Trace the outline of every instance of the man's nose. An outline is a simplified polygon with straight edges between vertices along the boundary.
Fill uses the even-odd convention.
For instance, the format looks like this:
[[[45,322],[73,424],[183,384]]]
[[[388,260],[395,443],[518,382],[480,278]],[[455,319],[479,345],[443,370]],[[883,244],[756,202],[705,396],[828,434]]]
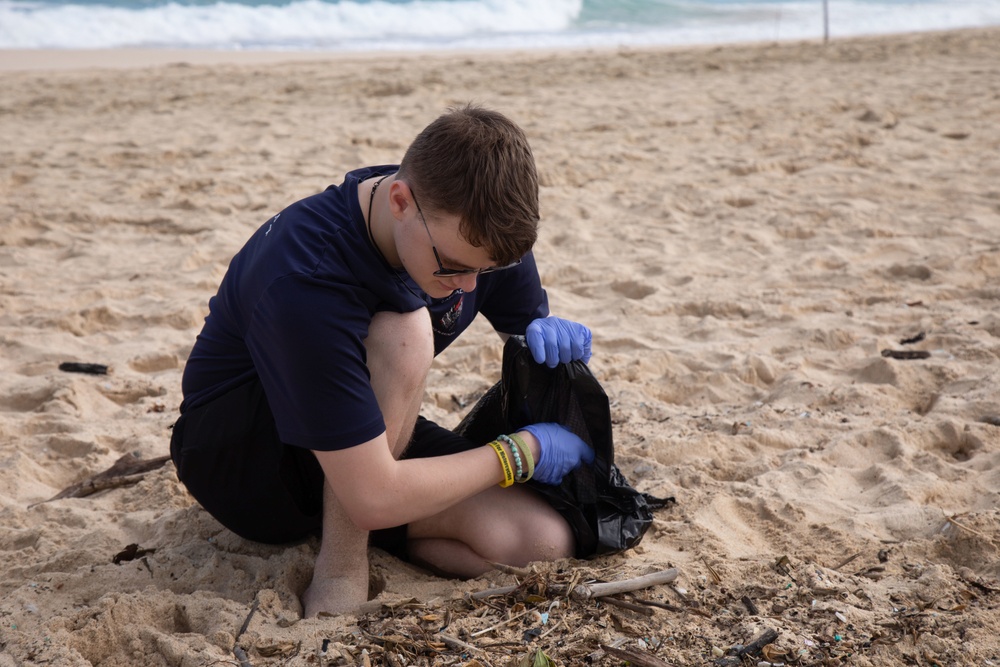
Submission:
[[[465,275],[456,276],[455,284],[457,289],[461,289],[465,292],[471,292],[475,290],[477,284],[478,274],[474,273]]]

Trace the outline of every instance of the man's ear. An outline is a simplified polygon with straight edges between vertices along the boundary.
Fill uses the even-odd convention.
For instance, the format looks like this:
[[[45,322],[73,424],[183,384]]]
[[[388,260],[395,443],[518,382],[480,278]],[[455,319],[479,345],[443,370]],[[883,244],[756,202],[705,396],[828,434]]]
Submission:
[[[397,180],[393,180],[389,188],[389,207],[392,214],[397,220],[401,220],[413,203],[412,195],[408,184],[403,181]]]

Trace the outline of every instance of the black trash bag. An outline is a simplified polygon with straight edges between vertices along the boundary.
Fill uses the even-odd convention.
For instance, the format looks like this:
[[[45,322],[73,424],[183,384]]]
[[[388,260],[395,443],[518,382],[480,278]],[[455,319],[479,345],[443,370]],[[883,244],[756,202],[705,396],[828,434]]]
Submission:
[[[526,425],[543,422],[556,422],[574,432],[595,451],[595,460],[592,466],[582,465],[566,476],[558,487],[533,481],[527,483],[567,519],[577,538],[577,558],[587,558],[623,551],[639,543],[652,521],[653,511],[674,502],[673,498],[662,499],[636,491],[627,481],[615,464],[609,401],[605,392],[586,364],[578,361],[551,369],[534,361],[523,337],[512,336],[505,345],[501,380],[484,395],[456,428],[456,432],[477,443],[487,443],[501,433],[512,433]]]

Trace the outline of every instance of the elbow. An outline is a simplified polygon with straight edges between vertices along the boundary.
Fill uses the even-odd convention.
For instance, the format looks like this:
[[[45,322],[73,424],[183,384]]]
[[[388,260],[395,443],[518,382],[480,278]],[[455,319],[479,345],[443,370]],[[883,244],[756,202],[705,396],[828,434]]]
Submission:
[[[406,522],[392,506],[378,498],[374,498],[367,495],[363,497],[357,497],[347,504],[343,504],[343,509],[350,521],[359,529],[365,531],[371,531],[394,527]]]

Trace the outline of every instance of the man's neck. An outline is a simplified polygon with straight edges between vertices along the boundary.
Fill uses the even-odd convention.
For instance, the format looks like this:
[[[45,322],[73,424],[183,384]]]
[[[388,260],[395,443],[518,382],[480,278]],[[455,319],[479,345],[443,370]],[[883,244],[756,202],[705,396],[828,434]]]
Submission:
[[[372,239],[378,250],[389,264],[397,269],[402,267],[395,245],[394,230],[395,219],[391,212],[389,202],[389,189],[395,179],[395,175],[390,175],[380,182],[372,196],[372,189],[382,176],[367,179],[359,185],[359,199],[365,206],[365,212]],[[370,202],[370,209],[365,205]]]

